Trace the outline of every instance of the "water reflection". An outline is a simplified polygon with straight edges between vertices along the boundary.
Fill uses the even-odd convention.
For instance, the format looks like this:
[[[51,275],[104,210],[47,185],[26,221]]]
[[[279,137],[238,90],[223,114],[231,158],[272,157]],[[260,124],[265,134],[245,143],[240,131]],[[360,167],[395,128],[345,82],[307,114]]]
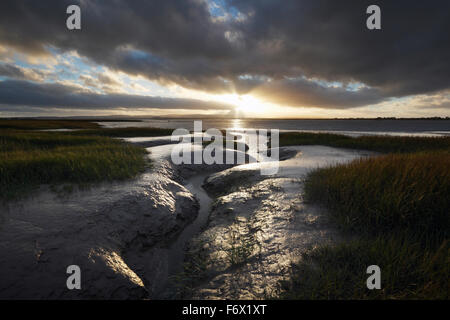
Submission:
[[[233,119],[231,123],[231,129],[243,129],[243,121],[240,119]]]

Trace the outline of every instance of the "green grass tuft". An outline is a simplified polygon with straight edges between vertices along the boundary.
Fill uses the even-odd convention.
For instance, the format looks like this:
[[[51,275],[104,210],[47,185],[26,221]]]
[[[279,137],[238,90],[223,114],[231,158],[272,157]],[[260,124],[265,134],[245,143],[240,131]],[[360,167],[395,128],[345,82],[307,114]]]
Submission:
[[[27,194],[41,184],[77,183],[81,184],[130,178],[143,171],[147,164],[145,149],[112,138],[95,136],[82,136],[59,132],[45,132],[10,130],[0,130],[0,198],[4,200],[19,198]]]
[[[302,261],[293,267],[293,276],[291,280],[283,283],[281,298],[286,299],[425,299],[449,299],[448,277],[450,262],[450,243],[446,240],[437,248],[423,248],[417,243],[411,243],[410,239],[396,236],[391,238],[380,237],[368,240],[357,240],[331,247],[330,246],[320,247],[305,254]],[[366,272],[367,267],[374,264],[381,268],[381,290],[367,290],[366,280],[369,275]]]
[[[29,119],[0,120],[0,199],[9,200],[22,197],[37,187],[42,184],[54,184],[69,183],[82,184],[130,178],[143,171],[149,162],[145,157],[146,152],[143,148],[112,138],[115,137],[156,136],[171,135],[172,129],[146,128],[102,128],[91,120],[51,120]],[[41,131],[50,129],[78,129],[70,132],[53,132]]]
[[[355,231],[359,233],[378,234],[390,234],[394,232],[406,230],[418,237],[427,237],[431,234],[436,238],[441,239],[449,236],[450,228],[450,152],[442,152],[407,154],[392,154],[354,161],[350,163],[317,170],[310,174],[305,184],[306,200],[323,204],[330,209],[332,216],[338,221],[339,225],[350,231]]]
[[[331,140],[323,136],[311,143],[380,151],[400,152],[375,157],[356,160],[350,163],[315,170],[308,175],[305,184],[305,200],[326,206],[337,225],[357,240],[335,246],[323,246],[312,250],[304,255],[303,259],[293,266],[291,279],[283,284],[280,298],[295,299],[448,299],[450,295],[449,279],[450,269],[450,150],[447,138],[418,138],[364,137],[341,144],[343,140]],[[381,269],[381,290],[369,290],[366,286],[366,268],[370,265],[378,265]]]

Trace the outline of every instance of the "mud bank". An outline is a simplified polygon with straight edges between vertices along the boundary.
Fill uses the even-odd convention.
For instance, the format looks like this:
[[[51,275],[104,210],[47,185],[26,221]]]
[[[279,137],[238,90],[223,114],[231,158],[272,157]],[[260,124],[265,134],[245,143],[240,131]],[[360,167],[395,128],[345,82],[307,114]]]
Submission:
[[[50,299],[69,298],[137,299],[150,297],[155,290],[156,279],[163,277],[167,269],[167,260],[160,256],[159,248],[167,246],[185,226],[197,216],[199,207],[196,199],[177,179],[173,167],[166,161],[158,161],[153,168],[132,181],[108,184],[93,187],[88,190],[75,191],[65,196],[58,195],[43,186],[36,196],[17,203],[10,203],[0,206],[0,298],[13,299]],[[73,264],[81,267],[82,290],[68,290],[66,286],[66,267]]]
[[[198,232],[199,225],[190,225],[201,211],[203,224],[209,212],[205,204],[201,210],[197,198],[204,199],[198,194],[195,198],[193,186],[200,189],[205,177],[214,172],[230,168],[230,165],[202,166],[189,165],[174,166],[169,159],[172,146],[167,138],[152,138],[138,139],[132,142],[154,141],[154,147],[147,148],[153,167],[135,179],[125,182],[105,183],[82,190],[76,188],[70,193],[55,193],[47,186],[42,186],[34,196],[20,201],[0,205],[0,299],[125,299],[172,298],[170,276],[176,272],[173,266],[183,260],[185,242]],[[66,270],[69,265],[78,265],[81,270],[82,290],[68,290],[66,286],[67,275]]]
[[[259,167],[272,164],[254,164],[238,166],[212,175],[205,181],[204,187],[206,191],[216,198],[204,231],[191,241],[186,267],[188,283],[180,293],[184,298],[205,299],[260,299],[276,297],[280,281],[289,277],[291,263],[301,258],[301,254],[319,245],[341,241],[339,234],[328,221],[326,213],[320,208],[305,204],[303,200],[303,182],[306,175],[311,169],[332,164],[347,162],[356,158],[370,155],[370,153],[338,149],[320,146],[286,147],[279,153],[288,154],[294,152],[295,157],[279,162],[280,167],[278,173],[272,176],[261,176]]]
[[[65,195],[58,195],[45,186],[32,198],[0,206],[0,299],[117,299],[226,298],[263,298],[275,293],[279,279],[287,276],[290,263],[310,247],[329,241],[338,241],[338,235],[327,223],[326,218],[320,210],[305,206],[302,200],[302,180],[309,169],[337,162],[349,161],[366,153],[316,146],[280,148],[280,171],[274,176],[260,176],[261,166],[271,164],[227,165],[173,165],[169,159],[172,146],[166,137],[129,140],[146,146],[154,165],[138,178],[127,182],[107,183]],[[66,268],[70,265],[80,265],[82,290],[68,290]]]

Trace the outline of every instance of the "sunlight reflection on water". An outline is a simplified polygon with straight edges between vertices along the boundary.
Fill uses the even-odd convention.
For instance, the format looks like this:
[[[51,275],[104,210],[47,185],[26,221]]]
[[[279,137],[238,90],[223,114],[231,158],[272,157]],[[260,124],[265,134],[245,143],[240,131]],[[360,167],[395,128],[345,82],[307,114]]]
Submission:
[[[243,129],[242,122],[240,119],[233,119],[231,125],[231,129]]]

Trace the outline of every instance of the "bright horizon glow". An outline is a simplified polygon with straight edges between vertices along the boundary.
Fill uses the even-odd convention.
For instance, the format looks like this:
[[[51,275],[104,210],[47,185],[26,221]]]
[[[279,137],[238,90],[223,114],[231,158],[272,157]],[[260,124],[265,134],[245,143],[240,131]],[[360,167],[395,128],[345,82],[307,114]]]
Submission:
[[[211,109],[188,109],[144,108],[140,107],[132,108],[122,107],[99,109],[95,110],[87,108],[32,108],[21,110],[0,110],[0,117],[35,116],[103,116],[111,115],[122,116],[162,116],[175,117],[179,114],[186,115],[191,114],[199,117],[204,116],[210,116],[241,118],[259,118],[263,119],[276,118],[294,119],[305,118],[392,117],[417,117],[450,116],[448,106],[450,102],[450,94],[448,90],[434,94],[418,95],[392,99],[375,104],[352,108],[325,108],[306,106],[301,107],[275,103],[249,93],[240,95],[236,93],[222,94],[217,94],[197,89],[188,89],[173,83],[163,83],[140,76],[132,75],[93,63],[89,64],[75,52],[61,53],[52,50],[49,57],[33,57],[18,55],[13,49],[7,50],[0,46],[0,53],[16,53],[4,61],[0,59],[0,63],[11,63],[19,67],[25,74],[33,76],[34,82],[49,83],[56,83],[85,90],[99,94],[124,94],[159,97],[164,98],[194,99],[212,102]],[[213,107],[214,102],[226,103],[234,108],[219,110]],[[0,81],[8,80],[8,77],[0,77]]]
[[[235,110],[237,114],[243,114],[244,116],[248,116],[254,114],[264,115],[266,116],[270,113],[270,109],[267,105],[267,103],[260,100],[250,95],[227,94],[223,95],[219,95],[215,97],[215,100],[220,102],[227,103],[231,104],[235,106]]]

